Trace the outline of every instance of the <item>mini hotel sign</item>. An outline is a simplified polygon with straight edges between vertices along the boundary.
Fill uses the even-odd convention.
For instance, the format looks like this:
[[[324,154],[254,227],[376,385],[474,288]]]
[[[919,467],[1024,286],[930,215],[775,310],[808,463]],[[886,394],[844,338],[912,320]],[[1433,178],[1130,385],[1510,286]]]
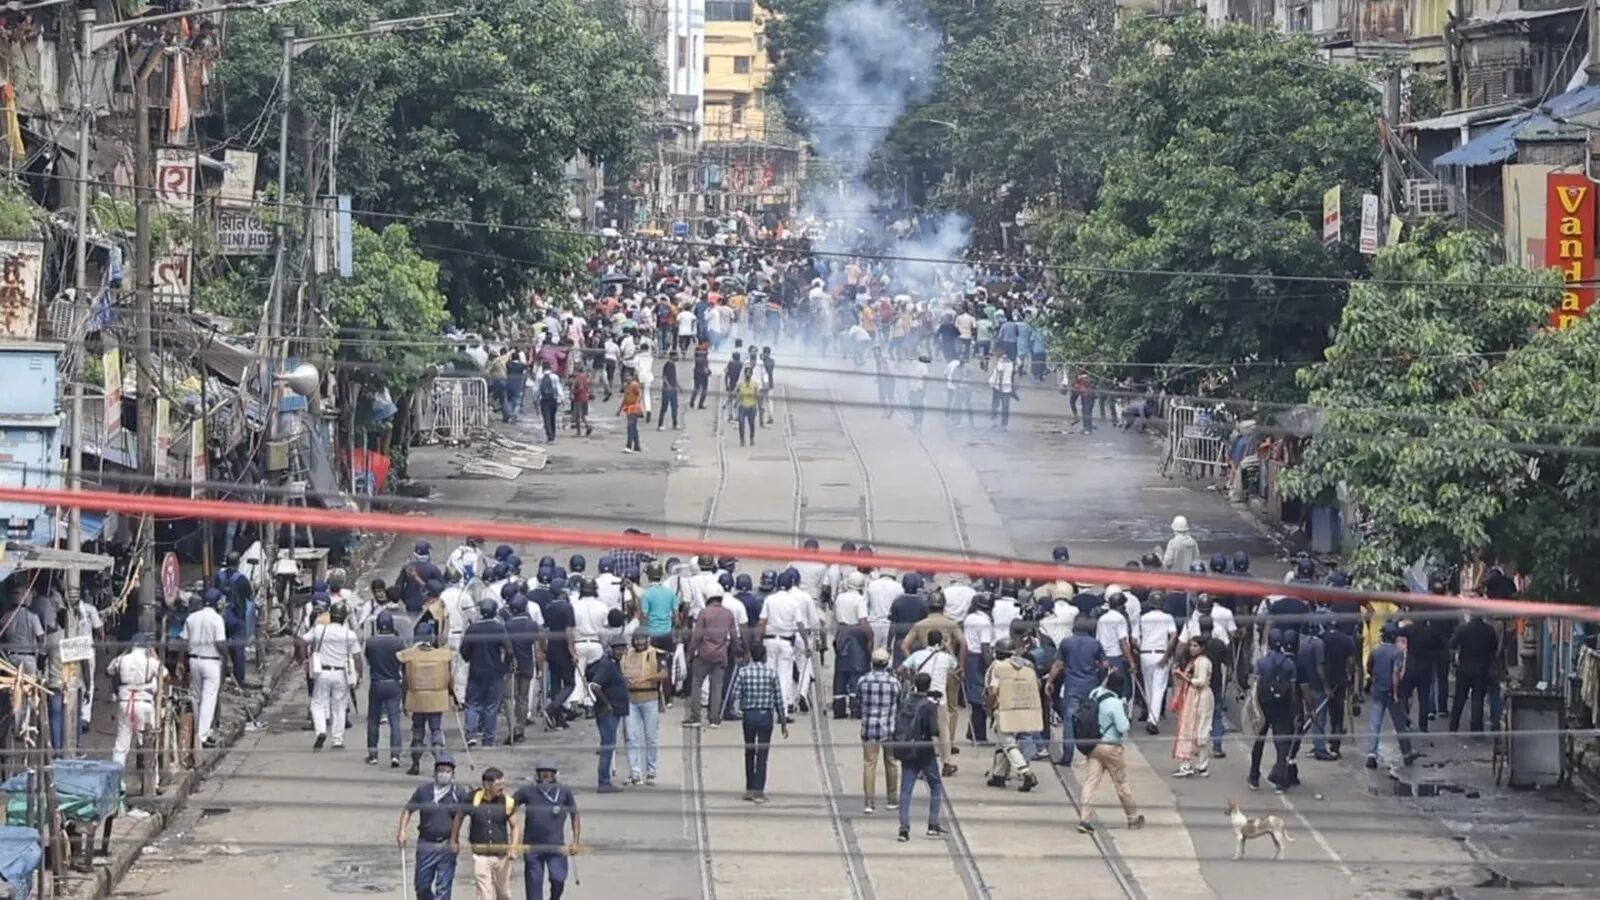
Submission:
[[[1547,207],[1546,264],[1561,270],[1564,285],[1559,305],[1551,314],[1551,326],[1560,330],[1570,326],[1587,313],[1595,297],[1596,255],[1596,184],[1583,174],[1553,173],[1547,177]]]

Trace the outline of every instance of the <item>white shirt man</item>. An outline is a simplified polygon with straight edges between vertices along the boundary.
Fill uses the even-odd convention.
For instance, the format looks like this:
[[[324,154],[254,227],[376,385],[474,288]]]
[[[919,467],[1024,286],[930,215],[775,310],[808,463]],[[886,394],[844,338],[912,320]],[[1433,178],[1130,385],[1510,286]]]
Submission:
[[[828,565],[823,563],[798,561],[790,563],[789,567],[794,568],[799,574],[799,581],[797,587],[812,598],[818,598],[822,596],[822,590],[828,574]],[[765,373],[765,365],[758,365],[757,369],[758,373]]]
[[[476,604],[468,590],[459,582],[446,587],[439,596],[444,609],[446,620],[444,627],[447,646],[452,652],[452,693],[458,705],[465,707],[466,689],[468,677],[467,666],[460,660],[460,649],[465,629],[476,617]]]
[[[457,546],[449,555],[446,562],[446,569],[453,569],[460,573],[463,580],[469,580],[473,577],[482,575],[480,568],[482,555],[481,551],[472,544],[468,543]]]
[[[1148,707],[1148,721],[1153,726],[1159,723],[1164,706],[1165,694],[1171,671],[1171,653],[1179,630],[1172,616],[1158,606],[1142,613],[1135,630],[1138,640],[1145,695]]]
[[[977,591],[968,583],[959,582],[945,586],[942,590],[945,600],[945,614],[956,622],[963,622],[971,607],[971,602]]]
[[[598,597],[591,595],[581,597],[573,603],[575,645],[580,681],[587,671],[588,667],[604,656],[604,645],[609,609]]]
[[[1064,599],[1058,599],[1053,603],[1050,614],[1044,617],[1039,624],[1040,631],[1058,645],[1073,633],[1073,626],[1077,610]]]
[[[958,334],[959,339],[963,341],[968,341],[972,339],[974,330],[976,325],[976,319],[969,313],[964,311],[955,317],[954,324]]]
[[[614,573],[601,573],[595,577],[596,592],[599,600],[606,605],[607,609],[621,610],[623,606],[622,579]]]
[[[981,654],[984,649],[991,646],[995,643],[997,635],[992,615],[984,610],[973,609],[962,619],[963,633],[969,655]]]
[[[112,760],[123,765],[131,748],[135,731],[146,734],[152,728],[154,719],[154,699],[165,669],[155,652],[149,648],[148,643],[136,641],[134,646],[112,660],[107,670],[118,686],[117,711],[118,732],[115,741]]]
[[[705,606],[705,599],[715,592],[721,594],[722,590],[716,571],[701,570],[684,580],[684,594],[683,598],[688,605],[688,614],[691,620],[698,617]]]
[[[186,617],[181,636],[186,645],[190,689],[197,700],[195,740],[208,747],[213,739],[212,729],[217,715],[226,637],[225,623],[219,612],[209,604]]]
[[[767,651],[768,661],[777,674],[786,708],[793,707],[796,701],[796,686],[795,663],[797,653],[801,648],[802,630],[808,626],[810,601],[801,593],[789,588],[773,592],[764,601],[759,627]]]
[[[1120,659],[1124,657],[1123,642],[1130,638],[1131,632],[1128,620],[1122,610],[1108,609],[1097,621],[1096,636],[1107,659]]]
[[[845,580],[844,589],[835,595],[834,602],[835,619],[841,624],[869,626],[866,597],[861,593],[860,588],[864,580],[859,573],[852,572]]]
[[[92,673],[96,672],[96,655],[94,647],[103,636],[104,624],[99,611],[94,604],[81,598],[77,605],[74,626],[69,630],[68,637],[89,637],[91,641],[90,654],[82,670]],[[85,693],[80,712],[82,721],[89,723],[95,691],[95,678],[91,677],[85,680]]]
[[[889,639],[889,617],[891,606],[904,592],[899,580],[885,573],[880,573],[866,586],[866,594],[869,625],[874,635],[874,647],[887,647]]]
[[[1010,625],[1020,614],[1020,607],[1015,598],[1003,596],[996,598],[993,611],[994,624],[997,635],[1002,636],[1008,636]]]
[[[314,748],[321,749],[331,736],[332,747],[343,747],[350,682],[350,669],[360,669],[360,640],[358,635],[345,625],[336,608],[334,621],[314,627],[301,636],[308,648],[308,667],[313,680],[310,710],[316,736]]]
[[[947,698],[943,695],[949,676],[957,667],[957,663],[953,655],[941,645],[922,647],[910,654],[901,664],[901,669],[910,681],[918,674],[927,673],[930,677],[933,690],[941,692],[937,702],[940,707],[947,707]]]
[[[1208,614],[1213,624],[1212,636],[1226,644],[1231,644],[1237,631],[1237,623],[1232,611],[1223,606],[1214,604]],[[1199,621],[1203,615],[1197,607],[1188,618],[1179,635],[1180,642],[1186,642],[1191,638],[1199,634]]]
[[[691,339],[696,338],[698,322],[696,317],[691,309],[683,309],[677,315],[676,321],[677,327],[677,333],[680,339],[680,345],[684,343],[683,339],[687,338]]]

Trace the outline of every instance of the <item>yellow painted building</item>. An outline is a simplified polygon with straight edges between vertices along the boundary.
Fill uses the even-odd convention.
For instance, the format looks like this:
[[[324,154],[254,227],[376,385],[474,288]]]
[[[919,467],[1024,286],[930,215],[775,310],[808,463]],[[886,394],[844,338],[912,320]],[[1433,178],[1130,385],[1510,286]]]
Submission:
[[[751,0],[705,0],[704,115],[701,140],[707,142],[762,140],[767,139],[765,114],[763,109],[770,66],[763,31],[770,14]]]

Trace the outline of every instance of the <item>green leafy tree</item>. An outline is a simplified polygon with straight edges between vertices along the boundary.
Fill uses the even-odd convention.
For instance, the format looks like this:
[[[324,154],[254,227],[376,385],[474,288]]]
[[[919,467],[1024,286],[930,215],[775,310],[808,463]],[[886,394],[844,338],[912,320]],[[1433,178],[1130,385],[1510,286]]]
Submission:
[[[333,281],[327,290],[330,316],[341,328],[332,343],[345,381],[376,389],[386,387],[398,398],[415,382],[426,365],[438,358],[439,344],[416,336],[437,334],[449,318],[441,288],[441,267],[417,251],[408,228],[395,223],[377,231],[358,225],[354,230],[353,277]]]
[[[416,247],[441,262],[444,287],[455,309],[467,319],[479,318],[521,297],[542,278],[566,270],[589,244],[539,227],[563,230],[567,162],[580,156],[626,172],[635,151],[644,105],[656,91],[657,73],[644,39],[628,24],[615,0],[501,0],[478,5],[477,13],[397,34],[334,41],[311,49],[295,61],[295,116],[289,180],[299,194],[325,181],[326,123],[336,104],[344,121],[338,147],[338,184],[355,197],[358,215],[379,226],[395,217],[419,217],[411,225]],[[272,118],[281,51],[276,26],[292,22],[303,36],[355,31],[375,20],[461,10],[456,0],[328,0],[291,6],[272,16],[235,16],[218,74],[227,99],[226,124],[229,134],[247,134],[262,116]],[[266,172],[276,170],[275,142],[266,140]]]
[[[1239,362],[1301,361],[1319,355],[1342,305],[1344,290],[1338,282],[1291,282],[1262,276],[1351,277],[1365,266],[1350,241],[1324,249],[1320,224],[1323,191],[1338,184],[1353,201],[1375,181],[1377,95],[1359,71],[1322,64],[1310,43],[1237,26],[1213,27],[1197,16],[1170,21],[1138,21],[1119,29],[1106,109],[1106,165],[1093,208],[1066,240],[1053,248],[1057,260],[1078,268],[1068,285],[1077,302],[1060,313],[1057,338],[1079,357],[1109,357],[1149,364],[1196,362],[1220,368]],[[1261,395],[1293,394],[1292,367],[1254,366],[1254,383],[1234,387]]]
[[[1342,497],[1357,517],[1362,539],[1349,558],[1352,572],[1366,586],[1391,586],[1400,569],[1425,555],[1456,563],[1477,555],[1533,574],[1537,594],[1577,600],[1600,582],[1600,400],[1585,384],[1600,374],[1600,349],[1593,320],[1559,333],[1542,328],[1557,297],[1557,276],[1498,264],[1499,248],[1482,234],[1449,234],[1384,249],[1374,264],[1374,281],[1354,286],[1324,363],[1302,370],[1298,378],[1325,419],[1298,466],[1288,471],[1282,487],[1291,496],[1328,503]]]

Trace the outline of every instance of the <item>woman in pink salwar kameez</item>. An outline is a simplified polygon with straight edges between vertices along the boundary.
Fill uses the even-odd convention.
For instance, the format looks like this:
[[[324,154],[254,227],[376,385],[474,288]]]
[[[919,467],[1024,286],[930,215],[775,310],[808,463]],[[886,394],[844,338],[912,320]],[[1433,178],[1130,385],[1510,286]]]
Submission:
[[[1180,765],[1174,777],[1209,776],[1210,743],[1209,738],[1215,700],[1211,687],[1212,663],[1206,654],[1204,640],[1195,635],[1187,644],[1188,663],[1174,675],[1181,692],[1178,710],[1178,724],[1173,755]]]

